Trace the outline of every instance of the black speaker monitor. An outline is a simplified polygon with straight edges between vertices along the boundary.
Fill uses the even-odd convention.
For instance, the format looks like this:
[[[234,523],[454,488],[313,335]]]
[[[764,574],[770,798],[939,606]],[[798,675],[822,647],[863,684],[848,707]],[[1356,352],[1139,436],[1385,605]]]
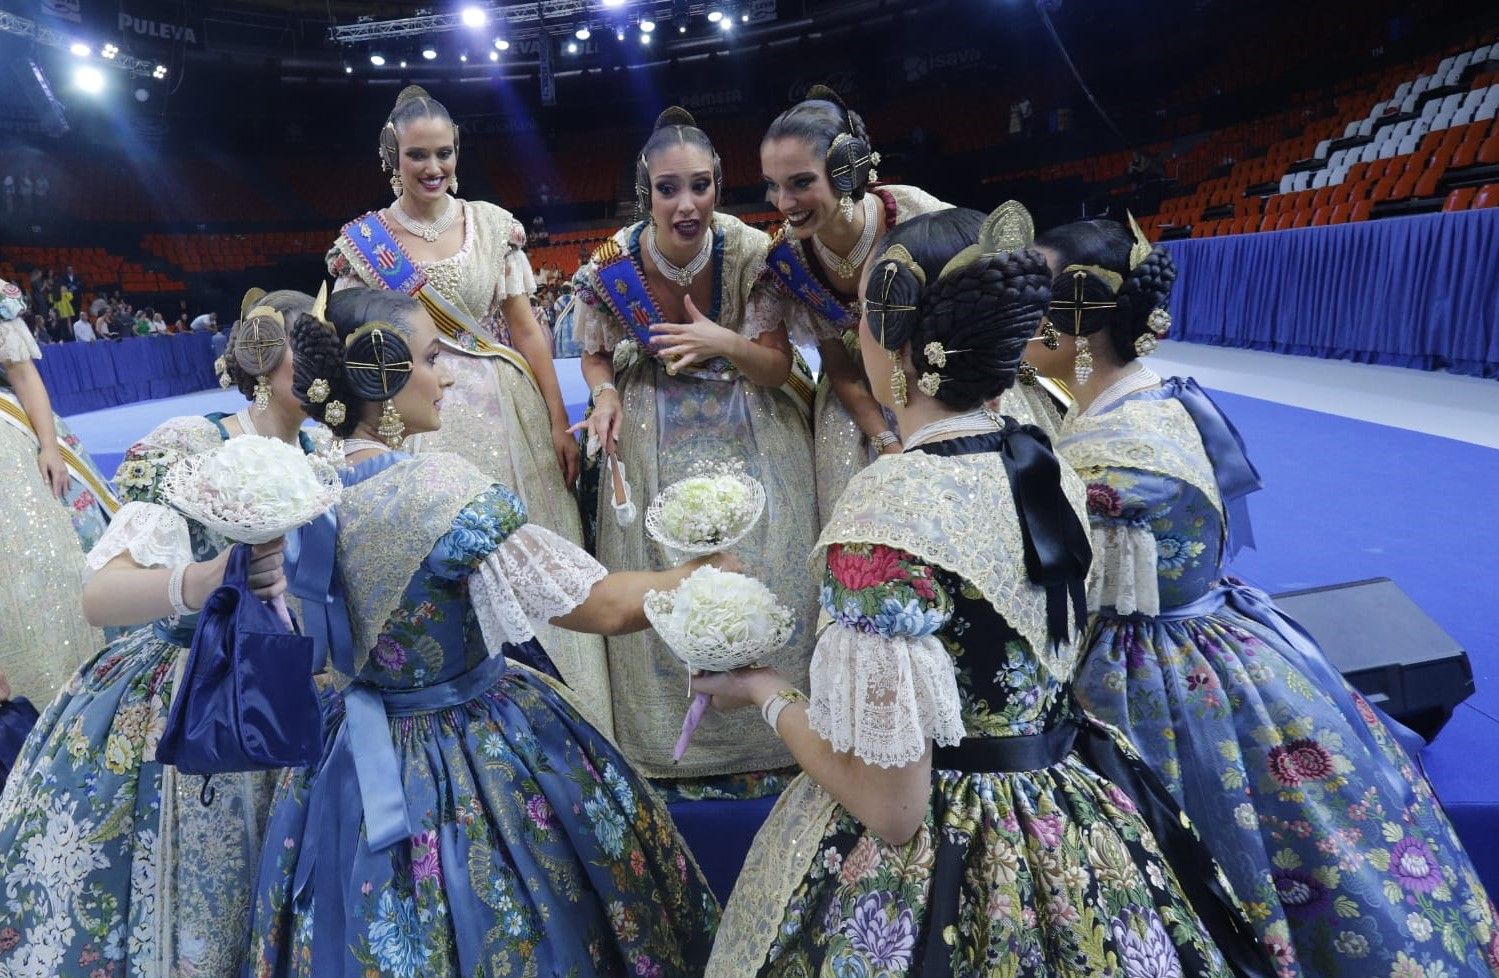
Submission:
[[[1454,707],[1475,692],[1471,667],[1466,651],[1389,578],[1377,578],[1277,594],[1275,603],[1304,626],[1351,685],[1371,702],[1430,741],[1451,717]]]

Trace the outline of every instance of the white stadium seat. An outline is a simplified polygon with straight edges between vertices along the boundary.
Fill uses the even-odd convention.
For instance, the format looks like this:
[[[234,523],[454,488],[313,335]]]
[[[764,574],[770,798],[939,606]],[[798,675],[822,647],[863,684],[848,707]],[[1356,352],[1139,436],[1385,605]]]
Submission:
[[[1398,143],[1397,155],[1406,155],[1416,152],[1420,142],[1420,136],[1412,134],[1405,137]]]
[[[1328,182],[1329,186],[1341,185],[1345,180],[1350,167],[1346,165],[1341,165],[1331,170]]]
[[[1433,99],[1428,101],[1423,105],[1421,113],[1421,118],[1428,121],[1434,118],[1440,110],[1441,106],[1440,100]]]
[[[1309,188],[1310,178],[1310,174],[1306,171],[1302,171],[1294,174],[1293,188],[1297,191],[1301,191]]]
[[[1473,121],[1486,121],[1494,119],[1496,114],[1496,110],[1499,110],[1499,104],[1485,102],[1477,111],[1474,115]]]
[[[1326,158],[1327,156],[1331,141],[1330,139],[1324,139],[1319,142],[1316,147],[1314,153],[1314,158]]]
[[[1477,109],[1464,107],[1460,109],[1453,115],[1449,128],[1463,126],[1469,124],[1473,119]]]
[[[1410,94],[1413,82],[1408,80],[1400,84],[1396,89],[1393,97],[1394,101],[1400,102],[1404,100],[1406,96]]]
[[[1329,170],[1323,169],[1317,171],[1313,174],[1310,189],[1321,189],[1327,185],[1329,174]]]
[[[1293,175],[1286,173],[1281,179],[1279,183],[1278,192],[1282,194],[1291,192],[1294,188],[1294,182]]]

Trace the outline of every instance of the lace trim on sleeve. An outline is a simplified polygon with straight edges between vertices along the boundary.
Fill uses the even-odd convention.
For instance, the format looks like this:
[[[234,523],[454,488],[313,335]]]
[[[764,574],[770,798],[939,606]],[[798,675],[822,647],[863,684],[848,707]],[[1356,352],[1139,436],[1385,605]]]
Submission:
[[[13,319],[0,322],[0,363],[41,359],[41,352],[35,340],[21,319]]]
[[[516,296],[530,296],[536,292],[537,284],[531,264],[525,251],[518,247],[510,250],[501,262],[499,280],[496,287],[496,299],[503,300]]]
[[[610,353],[624,339],[624,330],[590,285],[582,283],[575,278],[574,335],[586,353]]]
[[[192,561],[193,555],[188,524],[183,516],[168,507],[145,502],[133,501],[125,504],[112,519],[105,532],[86,556],[84,576],[85,581],[119,554],[128,552],[132,560],[142,567],[174,567],[179,564]]]
[[[815,345],[815,339],[805,334],[805,317],[797,317],[793,314],[801,305],[788,297],[784,291],[773,284],[762,281],[755,286],[747,303],[741,333],[751,341],[762,334],[786,325],[793,343],[800,345]],[[799,325],[803,328],[799,332],[793,325]]]
[[[531,523],[514,532],[482,562],[469,579],[470,597],[491,654],[498,654],[502,644],[524,642],[535,636],[534,625],[547,622],[573,610],[585,601],[592,589],[608,572],[588,554],[551,531]]]
[[[886,768],[906,765],[922,758],[929,739],[946,746],[958,743],[964,735],[960,699],[952,661],[943,645],[932,635],[915,638],[879,635],[835,625],[825,630],[815,649],[810,668],[809,726],[839,752],[851,752],[867,763]]]
[[[1152,532],[1144,526],[1113,522],[1093,525],[1091,536],[1095,568],[1089,576],[1088,605],[1093,612],[1103,607],[1112,607],[1121,615],[1139,613],[1152,616],[1159,613],[1159,596],[1157,576],[1157,542]]]

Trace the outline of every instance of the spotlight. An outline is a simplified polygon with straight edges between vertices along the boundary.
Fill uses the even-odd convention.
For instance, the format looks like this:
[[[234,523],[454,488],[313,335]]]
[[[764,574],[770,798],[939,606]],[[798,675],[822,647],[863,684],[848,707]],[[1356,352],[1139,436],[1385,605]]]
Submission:
[[[166,66],[162,64],[157,64],[152,71],[152,77],[157,80],[164,80],[169,72]]]
[[[489,54],[489,60],[492,62],[498,62],[499,58],[499,51],[491,51]]]
[[[84,65],[77,68],[74,73],[74,83],[76,87],[87,94],[94,95],[102,93],[106,85],[105,77],[99,69],[92,66]]]
[[[706,17],[710,23],[717,23],[723,20],[723,13],[717,10],[710,10]]]
[[[380,53],[372,53],[369,57],[370,63],[376,67],[383,67],[386,63],[386,59]]]
[[[648,34],[652,32],[656,29],[656,25],[655,21],[647,18],[640,21],[639,25],[641,32]]]
[[[648,33],[641,33],[639,36],[640,43],[643,45],[650,45],[651,41],[651,35]]]
[[[494,47],[500,51],[508,50],[510,46],[510,42],[504,38],[496,38],[494,42]]]
[[[112,43],[106,43],[102,48],[100,52],[100,56],[105,59],[113,60],[119,52],[118,47]]]
[[[750,14],[747,12],[741,14],[741,19],[740,17],[742,23],[749,23],[750,19]]]
[[[719,21],[719,27],[723,32],[727,32],[731,31],[733,24],[732,20],[729,18],[724,18]]]
[[[460,55],[459,61],[463,63],[467,63],[468,59],[468,54],[464,53]]]
[[[621,42],[625,39],[625,32],[623,28],[616,28],[616,39]]]
[[[406,60],[402,59],[399,63],[399,68],[405,69],[409,66]]]
[[[625,0],[602,0],[602,6],[608,9],[613,9],[618,8],[624,5]]]
[[[422,49],[421,53],[423,58],[427,60],[434,60],[437,56],[437,52],[435,48],[429,46]]]
[[[473,6],[468,6],[461,9],[461,19],[464,25],[471,28],[477,28],[485,26],[489,20],[487,14],[483,9]]]
[[[354,72],[352,66],[346,64],[344,67],[344,72],[346,75],[350,75]]]
[[[687,31],[687,26],[684,24],[678,24],[677,28],[679,34],[685,34]]]
[[[71,54],[80,58],[87,58],[91,56],[92,52],[90,46],[80,41],[71,42],[69,49]]]
[[[588,41],[591,36],[591,31],[587,25],[583,25],[575,31],[575,37],[579,40]]]
[[[566,49],[568,54],[576,54],[578,51],[578,45],[574,42],[569,41],[567,44]]]

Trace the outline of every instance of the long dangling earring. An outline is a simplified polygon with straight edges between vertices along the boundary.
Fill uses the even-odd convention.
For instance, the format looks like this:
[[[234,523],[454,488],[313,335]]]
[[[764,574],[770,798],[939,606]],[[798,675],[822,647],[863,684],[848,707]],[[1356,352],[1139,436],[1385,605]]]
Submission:
[[[839,202],[839,208],[840,214],[844,222],[851,223],[854,215],[854,203],[850,195],[844,193]]]
[[[1091,376],[1094,368],[1093,358],[1089,338],[1079,336],[1076,341],[1077,348],[1074,365],[1074,373],[1076,381],[1079,386],[1085,385]]]
[[[386,400],[383,406],[376,434],[392,448],[399,448],[403,440],[402,436],[405,430],[404,422],[399,413],[394,407],[392,401]]]
[[[393,194],[396,199],[403,195],[404,190],[402,178],[398,172],[393,172],[390,178],[389,183]]]
[[[266,375],[257,376],[253,394],[255,409],[262,414],[268,410],[271,393],[271,388]]]
[[[891,368],[890,385],[894,402],[899,406],[903,407],[908,404],[908,396],[907,379],[902,368],[901,356],[896,351],[888,351],[888,355],[891,361]]]
[[[458,194],[459,182],[456,173],[450,178],[450,189],[455,198]]]

